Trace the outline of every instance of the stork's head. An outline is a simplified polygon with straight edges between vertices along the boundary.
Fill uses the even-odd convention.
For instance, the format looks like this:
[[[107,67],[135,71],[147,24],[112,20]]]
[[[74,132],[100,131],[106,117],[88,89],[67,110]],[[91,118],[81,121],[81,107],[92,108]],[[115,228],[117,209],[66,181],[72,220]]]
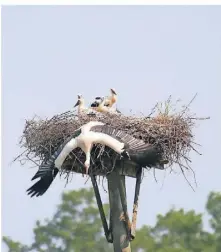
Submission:
[[[116,91],[112,88],[110,89],[112,94],[117,95]]]
[[[99,105],[102,101],[102,97],[96,97],[95,100],[95,102]]]
[[[78,101],[77,102],[74,106],[75,107],[80,105],[81,103],[82,105],[83,99],[83,98],[81,94],[78,94],[77,97],[78,97]]]
[[[86,160],[84,164],[86,170],[86,174],[88,174],[88,172],[90,165],[90,159],[86,159]]]

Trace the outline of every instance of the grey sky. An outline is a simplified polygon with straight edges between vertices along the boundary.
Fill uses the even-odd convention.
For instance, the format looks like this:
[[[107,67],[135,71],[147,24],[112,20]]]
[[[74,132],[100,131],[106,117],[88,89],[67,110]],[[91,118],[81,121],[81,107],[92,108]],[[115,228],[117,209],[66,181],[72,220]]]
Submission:
[[[133,6],[69,6],[33,7],[15,6],[17,7],[2,7],[2,46],[3,136],[2,226],[3,234],[25,243],[30,243],[33,237],[32,229],[36,220],[51,217],[63,191],[83,187],[85,180],[80,175],[76,175],[64,190],[65,180],[58,177],[51,187],[43,197],[31,199],[27,196],[25,190],[32,184],[30,180],[36,171],[26,166],[22,167],[17,163],[10,167],[9,163],[20,151],[17,143],[22,133],[25,120],[36,114],[42,116],[50,116],[70,109],[76,101],[76,93],[82,93],[88,101],[99,95],[105,95],[111,87],[115,87],[119,95],[118,109],[127,112],[132,108],[134,112],[142,112],[147,114],[156,102],[165,100],[171,94],[175,100],[180,98],[187,103],[197,91],[199,95],[192,105],[192,111],[201,116],[212,116],[210,121],[201,122],[195,131],[197,141],[202,144],[201,151],[203,156],[192,155],[193,160],[192,165],[196,173],[198,187],[194,193],[181,174],[167,174],[162,188],[164,172],[157,172],[158,184],[154,180],[152,172],[148,173],[142,183],[138,221],[138,227],[144,224],[153,224],[157,213],[165,213],[172,205],[202,212],[208,193],[212,190],[220,190],[221,167],[216,161],[220,154],[221,126],[220,117],[221,95],[221,7],[211,7]],[[128,185],[129,202],[131,210],[134,181],[130,179]],[[107,199],[107,194],[102,195]]]

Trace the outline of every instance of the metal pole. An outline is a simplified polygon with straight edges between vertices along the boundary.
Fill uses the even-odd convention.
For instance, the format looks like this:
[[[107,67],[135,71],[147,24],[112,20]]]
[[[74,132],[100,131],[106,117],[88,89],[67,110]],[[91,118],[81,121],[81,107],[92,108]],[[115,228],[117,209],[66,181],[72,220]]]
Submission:
[[[125,202],[126,200],[126,193],[125,180],[125,176],[120,175],[119,172],[120,168],[117,164],[115,168],[107,177],[108,183],[109,198],[110,206],[110,213],[111,227],[113,236],[113,240],[114,252],[131,252],[130,243],[130,238],[128,235],[127,229],[125,223],[125,222],[122,218],[124,215],[121,199],[119,191],[119,187],[120,183],[122,183],[124,187],[124,192]]]

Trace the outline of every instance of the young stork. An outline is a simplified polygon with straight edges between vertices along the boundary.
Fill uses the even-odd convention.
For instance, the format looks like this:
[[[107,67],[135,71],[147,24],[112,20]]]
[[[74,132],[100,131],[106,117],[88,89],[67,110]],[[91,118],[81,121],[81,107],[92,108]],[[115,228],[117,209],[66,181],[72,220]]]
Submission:
[[[102,101],[102,98],[100,97],[96,97],[95,100],[90,106],[92,109],[97,110],[97,108]]]
[[[79,106],[78,107],[78,115],[80,115],[84,113],[87,114],[94,114],[94,111],[91,109],[85,107],[85,101],[81,94],[79,94],[77,95],[78,99],[78,100],[74,106],[75,107]]]
[[[112,107],[115,102],[116,104],[117,99],[117,95],[114,89],[110,89],[111,93],[111,96],[105,98],[104,106],[108,107]],[[96,110],[96,109],[99,105],[101,103],[102,99],[101,97],[96,97],[94,102],[90,105],[90,107]]]
[[[120,111],[113,107],[110,107],[105,105],[106,103],[106,99],[107,98],[103,97],[102,96],[101,101],[96,109],[96,111],[100,112],[113,113],[121,113]]]
[[[111,95],[110,96],[106,98],[105,103],[104,105],[108,107],[112,107],[115,102],[116,104],[117,99],[117,95],[116,91],[112,88],[109,90],[111,91]]]

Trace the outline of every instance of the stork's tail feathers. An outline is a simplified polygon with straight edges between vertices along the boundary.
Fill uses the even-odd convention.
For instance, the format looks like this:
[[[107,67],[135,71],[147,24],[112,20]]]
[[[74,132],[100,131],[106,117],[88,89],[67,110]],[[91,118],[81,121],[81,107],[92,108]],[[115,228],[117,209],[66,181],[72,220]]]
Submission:
[[[31,197],[35,196],[37,197],[43,195],[47,190],[48,189],[55,178],[59,170],[56,168],[51,169],[51,164],[47,165],[46,163],[45,165],[45,169],[49,170],[47,172],[43,171],[44,174],[41,178],[42,172],[41,172],[38,171],[32,179],[33,180],[37,178],[41,177],[40,180],[33,185],[33,186],[28,189],[27,188],[28,195],[32,196]]]

